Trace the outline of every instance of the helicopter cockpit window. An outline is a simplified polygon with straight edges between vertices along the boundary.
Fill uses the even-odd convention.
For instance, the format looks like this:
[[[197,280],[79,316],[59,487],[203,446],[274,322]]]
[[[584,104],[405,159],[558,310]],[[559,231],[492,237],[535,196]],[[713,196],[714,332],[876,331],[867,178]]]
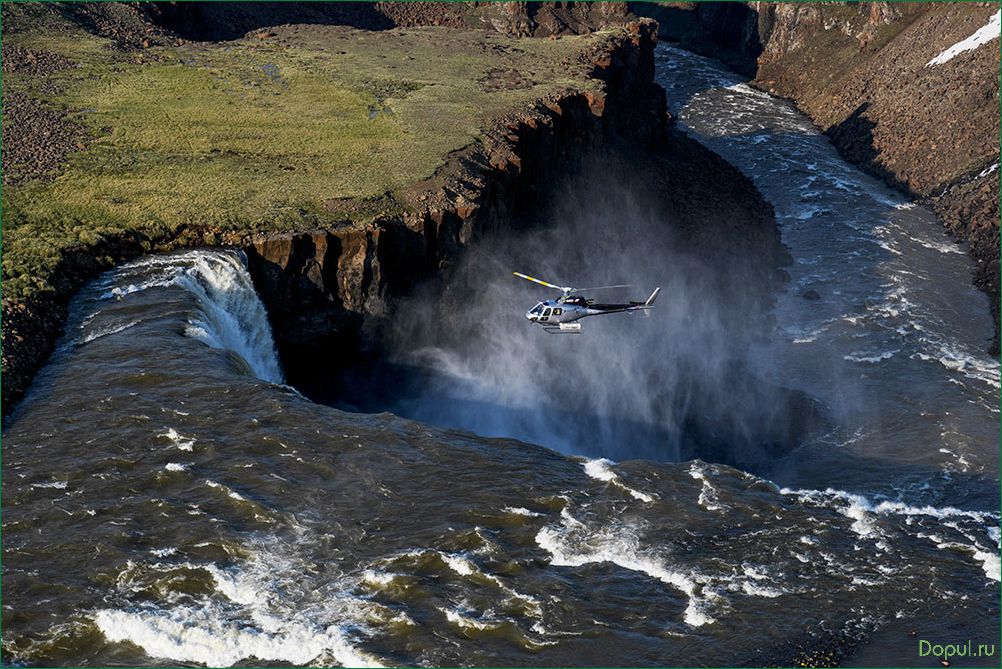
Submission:
[[[530,312],[530,313],[535,314],[541,314],[543,310],[543,303],[538,303]]]
[[[546,308],[543,313],[543,316],[548,316],[551,314],[551,310],[550,308]]]

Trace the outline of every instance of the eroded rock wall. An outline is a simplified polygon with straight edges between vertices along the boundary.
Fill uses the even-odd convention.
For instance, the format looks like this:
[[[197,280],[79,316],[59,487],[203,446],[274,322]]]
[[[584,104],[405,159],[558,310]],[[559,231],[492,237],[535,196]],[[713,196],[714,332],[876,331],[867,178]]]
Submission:
[[[379,356],[381,326],[392,317],[394,302],[428,281],[447,286],[450,266],[481,235],[504,233],[532,223],[532,212],[541,207],[552,188],[592,156],[601,155],[629,164],[670,213],[666,216],[690,244],[729,266],[747,264],[756,267],[765,296],[779,276],[776,268],[786,260],[770,207],[736,169],[671,127],[663,89],[654,82],[655,22],[644,21],[631,25],[628,33],[588,53],[594,77],[604,82],[600,93],[571,92],[542,99],[523,113],[499,120],[480,143],[458,152],[432,179],[417,185],[407,194],[410,212],[400,217],[383,218],[364,228],[350,227],[258,240],[246,248],[252,275],[267,307],[288,381],[310,394],[314,384],[367,356]]]

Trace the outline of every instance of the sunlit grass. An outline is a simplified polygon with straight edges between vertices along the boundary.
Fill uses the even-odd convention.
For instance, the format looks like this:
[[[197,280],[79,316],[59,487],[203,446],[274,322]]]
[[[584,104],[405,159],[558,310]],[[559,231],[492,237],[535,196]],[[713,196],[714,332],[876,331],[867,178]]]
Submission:
[[[5,90],[22,90],[68,110],[90,133],[86,150],[71,154],[69,165],[57,178],[4,189],[3,285],[5,298],[51,288],[51,275],[66,249],[94,244],[100,237],[132,230],[152,240],[171,238],[182,226],[251,234],[321,226],[330,200],[380,198],[392,204],[394,192],[432,175],[451,152],[478,140],[486,121],[556,89],[591,87],[573,57],[598,36],[546,40],[518,40],[479,32],[457,33],[433,29],[412,29],[373,33],[348,29],[281,29],[279,38],[153,48],[139,53],[116,51],[107,41],[87,34],[28,33],[11,36],[26,47],[47,49],[72,58],[81,65],[50,76],[63,90],[44,93],[37,79],[26,75],[4,76]],[[483,83],[497,66],[516,70],[532,83],[526,88],[490,90]]]

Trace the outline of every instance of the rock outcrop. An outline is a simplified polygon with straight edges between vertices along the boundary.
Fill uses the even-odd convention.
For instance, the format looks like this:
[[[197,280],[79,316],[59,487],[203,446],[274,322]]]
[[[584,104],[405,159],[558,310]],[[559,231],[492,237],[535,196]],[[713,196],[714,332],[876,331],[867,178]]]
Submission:
[[[593,64],[592,76],[604,82],[600,93],[569,92],[542,99],[523,113],[498,120],[480,143],[456,153],[434,177],[411,188],[407,215],[379,219],[366,227],[346,227],[257,240],[245,248],[254,280],[267,308],[288,381],[310,394],[315,383],[366,356],[379,356],[379,328],[392,313],[394,301],[428,280],[447,284],[449,268],[471,242],[480,236],[526,224],[546,197],[548,189],[590,155],[601,153],[624,159],[658,191],[686,239],[730,263],[750,263],[758,266],[765,295],[778,277],[776,267],[786,260],[769,206],[739,172],[712,153],[675,131],[669,123],[664,92],[654,81],[655,22],[643,20],[584,56]]]
[[[998,3],[779,3],[751,2],[747,3],[631,3],[632,11],[657,16],[662,37],[679,41],[683,47],[714,56],[754,78],[755,85],[774,94],[792,99],[828,136],[844,157],[931,207],[951,232],[966,242],[977,265],[974,283],[990,296],[995,325],[994,353],[999,348],[999,184],[997,167],[999,160],[999,38],[938,63],[936,57],[985,26],[999,9]]]
[[[186,2],[182,3],[137,3],[152,21],[186,39],[205,40],[233,39],[253,30],[288,23],[316,23],[351,26],[371,30],[382,30],[396,27],[439,26],[464,29],[484,28],[519,37],[545,37],[572,34],[585,34],[601,28],[624,25],[633,18],[624,2],[374,2],[276,2],[244,3]]]

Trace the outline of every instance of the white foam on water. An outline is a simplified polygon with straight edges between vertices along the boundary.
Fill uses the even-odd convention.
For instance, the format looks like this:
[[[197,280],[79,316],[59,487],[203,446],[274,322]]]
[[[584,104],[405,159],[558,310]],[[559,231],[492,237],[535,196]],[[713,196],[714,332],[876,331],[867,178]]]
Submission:
[[[52,482],[39,483],[35,483],[30,485],[31,488],[38,489],[66,489],[68,485],[68,481],[50,481]]]
[[[987,24],[980,28],[970,36],[946,49],[929,61],[925,67],[942,65],[962,53],[973,50],[998,38],[1002,27],[1002,9],[991,16]]]
[[[1000,365],[997,360],[983,356],[973,355],[959,350],[947,344],[939,344],[938,349],[929,353],[917,352],[911,357],[926,361],[933,361],[937,362],[949,370],[961,373],[966,377],[986,383],[996,389],[1000,388]]]
[[[544,515],[539,513],[531,511],[522,507],[505,507],[502,511],[509,514],[527,517],[538,517]]]
[[[969,552],[983,564],[986,575],[992,580],[999,581],[999,556],[983,547],[972,534],[956,524],[962,520],[988,524],[987,533],[998,543],[1000,514],[995,512],[967,510],[949,506],[935,507],[929,505],[917,506],[901,501],[884,500],[875,503],[864,496],[830,488],[823,491],[813,490],[795,490],[784,488],[779,492],[785,495],[794,495],[817,504],[829,506],[852,520],[850,529],[862,538],[875,540],[876,547],[887,553],[891,552],[887,536],[876,523],[879,516],[904,516],[907,524],[911,525],[915,517],[930,517],[942,522],[944,527],[956,530],[972,542],[968,544],[946,540],[942,535],[918,531],[915,536],[929,539],[940,548],[958,548]]]
[[[613,462],[607,459],[595,459],[586,461],[583,465],[586,473],[591,477],[598,480],[608,482],[615,480],[617,476],[610,466]]]
[[[895,354],[899,352],[899,348],[890,351],[871,353],[857,351],[843,356],[843,359],[850,361],[873,364],[892,358]]]
[[[754,88],[744,83],[740,83],[725,87],[727,88],[725,89],[736,92],[749,96],[772,101],[772,97],[766,92]]]
[[[96,330],[89,333],[80,339],[78,344],[85,344],[105,336],[116,334],[132,327],[141,322],[139,318],[124,323],[111,325],[105,328]]]
[[[689,470],[690,476],[695,479],[700,480],[702,484],[701,490],[697,501],[699,505],[708,510],[713,511],[719,511],[728,508],[719,502],[717,492],[708,481],[705,471],[695,463],[692,463]]]
[[[1002,575],[999,574],[1002,569],[1002,564],[999,553],[995,552],[993,553],[978,549],[972,551],[975,559],[981,561],[986,575],[989,579],[998,582],[1002,582]]]
[[[673,569],[660,557],[646,552],[641,546],[635,530],[629,527],[606,528],[593,532],[584,529],[584,525],[575,519],[574,524],[562,523],[558,526],[546,526],[538,532],[535,539],[537,544],[551,555],[551,564],[557,566],[579,566],[587,564],[608,562],[629,570],[643,573],[673,587],[687,596],[688,603],[683,616],[686,624],[695,627],[715,622],[706,610],[706,602],[701,593],[702,589],[696,577]]]
[[[138,646],[151,658],[164,658],[184,662],[196,662],[218,667],[231,666],[247,658],[269,661],[283,661],[300,665],[309,663],[327,654],[341,665],[351,667],[380,666],[368,656],[358,652],[335,625],[322,629],[292,624],[265,631],[223,622],[224,613],[219,607],[178,607],[167,614],[153,610],[122,611],[114,610],[100,610],[94,616],[95,624],[110,642],[129,642]]]
[[[171,462],[165,465],[165,470],[173,472],[180,472],[184,471],[188,468],[189,464]]]
[[[226,493],[227,496],[237,501],[247,501],[246,498],[241,495],[227,486],[212,480],[206,479],[205,484],[211,488],[219,489]]]
[[[651,503],[655,501],[656,497],[646,493],[637,490],[623,483],[619,476],[611,469],[611,465],[616,464],[610,460],[602,458],[603,459],[595,459],[586,461],[583,465],[585,471],[588,476],[594,479],[609,483],[624,490],[634,498],[646,503]]]
[[[487,621],[473,618],[456,609],[439,607],[439,610],[444,613],[448,621],[462,628],[481,631],[495,629],[501,624],[494,621]]]
[[[850,528],[859,538],[870,539],[878,538],[884,535],[876,524],[876,520],[872,513],[874,506],[864,496],[829,488],[824,491],[810,490],[795,490],[787,488],[782,488],[779,494],[788,495],[794,495],[817,504],[825,505],[852,520]]]
[[[184,451],[192,451],[195,439],[180,435],[174,428],[169,428],[167,432],[156,435],[159,437],[164,437],[170,440],[177,449]]]
[[[481,573],[479,569],[469,560],[461,555],[441,554],[443,560],[450,569],[462,576],[468,576]]]
[[[982,521],[987,521],[998,517],[998,513],[964,510],[949,506],[943,507],[933,507],[929,505],[917,506],[898,501],[883,501],[872,507],[875,513],[889,513],[912,516],[917,515],[922,515],[940,518],[964,517]]]
[[[781,590],[756,584],[745,580],[741,585],[743,592],[748,595],[769,598],[777,598],[785,593]]]
[[[747,595],[768,598],[775,598],[787,593],[783,589],[776,587],[771,587],[770,583],[771,579],[764,568],[743,562],[741,570],[742,577],[725,579],[728,583],[728,589],[738,591]],[[802,561],[807,562],[806,558]]]
[[[384,589],[391,585],[395,579],[399,576],[398,574],[382,572],[370,569],[366,569],[362,575],[362,581],[377,589]]]
[[[358,579],[340,577],[304,584],[304,574],[318,574],[314,564],[304,563],[297,552],[300,537],[288,543],[273,537],[252,542],[247,548],[251,556],[240,564],[224,567],[214,564],[178,564],[128,565],[119,580],[119,592],[127,596],[147,592],[144,580],[136,577],[148,571],[203,570],[212,576],[216,590],[195,600],[171,592],[160,602],[150,602],[144,594],[136,605],[97,610],[91,615],[98,628],[110,642],[128,642],[138,646],[152,658],[166,658],[175,662],[197,662],[212,666],[228,666],[248,660],[357,667],[379,666],[378,659],[356,647],[354,635],[368,631],[367,621],[377,616],[379,606],[349,594]],[[166,548],[164,555],[173,554]]]
[[[177,547],[168,547],[161,549],[151,549],[150,552],[154,556],[162,558],[171,556],[177,552]]]
[[[965,251],[956,243],[951,241],[938,241],[925,239],[908,235],[909,239],[928,249],[935,250],[941,253],[951,253],[964,255]]]
[[[542,615],[541,603],[535,597],[521,593],[503,583],[500,578],[484,571],[469,559],[462,555],[437,552],[449,568],[460,576],[469,577],[475,576],[482,580],[488,581],[505,593],[508,597],[520,600],[526,605],[527,613],[539,619]],[[413,553],[421,555],[422,551],[417,551]]]

